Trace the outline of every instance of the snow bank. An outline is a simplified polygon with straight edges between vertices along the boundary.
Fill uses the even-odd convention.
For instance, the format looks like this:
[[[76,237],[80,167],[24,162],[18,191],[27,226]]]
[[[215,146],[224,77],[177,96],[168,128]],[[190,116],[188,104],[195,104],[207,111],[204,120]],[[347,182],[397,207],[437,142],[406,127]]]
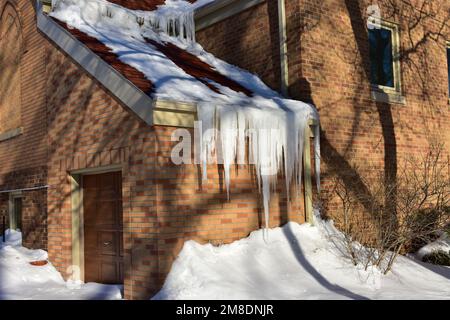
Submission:
[[[203,176],[206,180],[206,164],[211,163],[223,163],[226,186],[229,192],[230,178],[230,167],[236,163],[243,164],[247,152],[250,164],[255,164],[259,188],[262,193],[266,224],[268,227],[270,194],[275,185],[277,174],[284,173],[288,192],[292,183],[301,184],[303,147],[305,128],[311,119],[319,120],[318,114],[313,106],[297,101],[282,98],[279,94],[268,87],[255,75],[227,63],[206,52],[199,44],[195,43],[195,28],[193,14],[194,9],[212,1],[204,0],[191,4],[185,1],[168,0],[165,5],[152,12],[134,11],[115,5],[103,0],[56,0],[53,12],[50,15],[86,33],[102,42],[116,54],[121,61],[132,66],[142,72],[156,86],[156,98],[197,103],[199,118],[202,122],[201,160],[203,165]],[[241,92],[237,92],[214,82],[214,86],[219,89],[219,93],[211,90],[208,86],[186,73],[156,48],[146,42],[145,37],[161,43],[172,43],[194,55],[211,66],[217,71],[252,91],[254,95],[250,97]],[[315,156],[317,188],[320,189],[320,162],[319,129],[315,136]],[[220,128],[220,133],[206,136],[206,132],[210,132]],[[246,142],[247,136],[249,144],[246,151]]]
[[[426,256],[438,251],[442,251],[445,252],[450,253],[450,239],[446,233],[443,233],[439,239],[426,245],[419,250],[416,254],[416,257],[421,260]]]
[[[42,300],[81,299],[121,299],[121,288],[117,286],[111,286],[92,283],[85,284],[73,289],[68,286],[59,272],[55,269],[51,263],[40,267],[29,265],[33,261],[48,260],[47,252],[42,250],[31,250],[21,246],[22,240],[20,232],[7,230],[6,235],[6,243],[0,242],[0,299],[38,299]]]
[[[201,245],[193,241],[186,242],[171,270],[162,289],[153,299],[321,299],[450,299],[450,268],[435,266],[423,263],[401,256],[395,264],[392,272],[385,277],[376,268],[365,272],[362,268],[353,266],[350,260],[344,258],[341,249],[333,244],[332,239],[342,234],[334,228],[333,223],[316,219],[316,225],[289,223],[283,227],[269,230],[270,242],[266,243],[263,239],[263,230],[255,231],[248,238],[237,241],[231,244],[215,247],[209,244]]]

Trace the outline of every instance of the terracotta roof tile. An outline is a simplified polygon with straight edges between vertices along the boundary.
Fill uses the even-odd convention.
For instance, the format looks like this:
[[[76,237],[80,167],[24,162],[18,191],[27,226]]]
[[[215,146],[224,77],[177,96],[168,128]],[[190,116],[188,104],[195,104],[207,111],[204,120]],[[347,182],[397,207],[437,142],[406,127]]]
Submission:
[[[151,39],[145,38],[147,42],[155,47],[160,51],[179,67],[185,71],[188,74],[192,76],[215,92],[221,93],[219,90],[211,81],[229,88],[234,91],[243,93],[249,96],[253,96],[252,92],[235,81],[221,74],[215,70],[208,64],[199,59],[198,57],[170,43],[161,44]]]
[[[248,96],[253,96],[253,92],[231,79],[221,74],[208,64],[199,59],[198,57],[170,43],[161,44],[151,39],[146,38],[145,40],[165,55],[169,59],[185,72],[207,86],[213,91],[220,94],[219,88],[215,86],[215,82],[236,92],[241,92]],[[145,93],[151,95],[156,91],[152,82],[145,77],[144,73],[129,65],[122,62],[112,50],[100,41],[75,28],[70,27],[65,23],[53,18],[54,22],[55,21],[106,62],[119,72],[126,78]]]
[[[67,24],[56,19],[52,19],[55,21],[85,45],[92,51],[115,69],[136,86],[145,93],[151,95],[154,91],[154,87],[151,81],[147,79],[143,73],[131,66],[120,61],[117,55],[111,51],[112,50],[95,38],[92,37],[75,28],[69,28]]]

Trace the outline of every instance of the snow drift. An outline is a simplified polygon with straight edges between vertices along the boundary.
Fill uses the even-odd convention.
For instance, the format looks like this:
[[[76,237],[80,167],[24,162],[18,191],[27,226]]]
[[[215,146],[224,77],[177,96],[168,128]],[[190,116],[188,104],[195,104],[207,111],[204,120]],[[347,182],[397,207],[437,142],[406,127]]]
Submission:
[[[7,230],[6,235],[6,243],[0,242],[0,300],[10,299],[19,300],[25,299],[26,300],[34,299],[43,300],[63,300],[70,299],[76,300],[109,299],[122,299],[121,288],[117,286],[104,285],[93,283],[84,284],[79,286],[72,286],[64,281],[60,273],[55,269],[51,263],[44,266],[31,266],[30,262],[48,259],[47,252],[42,250],[31,250],[21,246],[22,238],[20,232]]]
[[[450,299],[450,268],[435,266],[401,256],[394,265],[392,272],[385,276],[375,268],[365,271],[359,266],[355,267],[350,260],[343,257],[342,248],[333,244],[339,241],[333,241],[342,236],[331,221],[326,222],[316,218],[315,225],[290,223],[283,227],[269,230],[270,242],[266,244],[261,230],[253,232],[248,238],[237,241],[231,244],[215,247],[209,244],[201,245],[193,241],[186,242],[171,270],[162,289],[153,299],[321,299]]]

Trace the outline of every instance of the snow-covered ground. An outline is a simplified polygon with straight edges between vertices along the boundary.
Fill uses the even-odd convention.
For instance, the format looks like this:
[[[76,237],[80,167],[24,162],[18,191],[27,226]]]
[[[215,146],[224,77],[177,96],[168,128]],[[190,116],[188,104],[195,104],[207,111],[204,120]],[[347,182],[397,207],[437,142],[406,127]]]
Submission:
[[[412,258],[400,256],[391,273],[385,276],[375,269],[364,271],[343,257],[342,251],[336,246],[337,240],[341,234],[334,228],[332,223],[316,219],[316,225],[289,223],[281,228],[270,229],[264,238],[263,234],[264,230],[255,231],[248,238],[223,246],[201,245],[193,241],[188,241],[175,262],[163,288],[153,299],[450,299],[450,268],[431,265]],[[30,250],[21,246],[21,235],[17,232],[8,232],[7,244],[0,243],[0,299],[78,299],[121,299],[121,287],[87,283],[76,289],[67,284],[56,269],[50,263],[40,267],[30,265],[30,261],[47,260],[47,253],[42,250]]]
[[[29,262],[43,260],[47,260],[47,252],[40,250],[32,250],[22,247],[21,242],[21,233],[7,230],[7,243],[2,243],[0,237],[0,299],[28,300],[32,299],[45,300],[92,300],[115,299],[122,299],[121,288],[117,286],[112,286],[90,283],[72,287],[65,282],[59,272],[49,263],[44,266],[32,266]]]
[[[348,260],[344,258],[342,252],[334,243],[333,239],[339,238],[340,234],[331,223],[316,219],[316,226],[289,223],[283,227],[269,230],[267,242],[263,238],[263,230],[253,232],[250,237],[224,246],[201,245],[192,241],[186,242],[182,251],[175,262],[163,288],[153,299],[450,299],[450,268],[431,265],[401,255],[395,264],[392,272],[385,276],[376,269],[365,271],[355,266]]]

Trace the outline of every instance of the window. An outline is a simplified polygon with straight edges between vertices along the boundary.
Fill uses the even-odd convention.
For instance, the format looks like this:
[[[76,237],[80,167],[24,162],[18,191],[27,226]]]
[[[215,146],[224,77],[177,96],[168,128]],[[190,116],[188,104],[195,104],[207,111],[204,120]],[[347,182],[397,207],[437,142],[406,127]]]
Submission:
[[[14,198],[14,209],[15,225],[16,229],[22,230],[22,198],[18,197],[19,198]]]
[[[16,195],[14,194],[10,196],[10,228],[14,230],[22,230],[22,199],[21,195]]]
[[[375,29],[369,31],[370,52],[371,68],[371,84],[378,85],[389,87],[394,87],[393,61],[392,46],[392,31],[385,29]]]
[[[372,87],[381,91],[390,92],[395,92],[400,93],[401,89],[400,81],[399,42],[398,26],[387,22],[381,22],[381,25],[373,25],[369,24],[368,34],[370,54],[370,71]]]
[[[448,42],[447,47],[447,60],[448,76],[448,85],[449,101],[450,99],[450,42]]]

